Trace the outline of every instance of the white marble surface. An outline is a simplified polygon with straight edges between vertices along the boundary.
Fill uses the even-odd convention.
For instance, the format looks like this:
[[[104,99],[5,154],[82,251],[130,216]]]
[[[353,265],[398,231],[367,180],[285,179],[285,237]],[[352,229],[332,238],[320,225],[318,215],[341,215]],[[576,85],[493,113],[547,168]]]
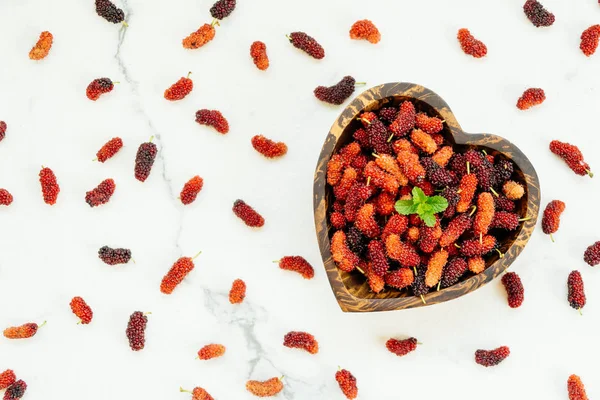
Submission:
[[[333,378],[338,364],[352,371],[359,381],[359,399],[567,399],[566,379],[575,372],[587,383],[589,398],[600,398],[597,361],[600,357],[600,276],[581,260],[584,247],[599,239],[596,180],[576,176],[546,150],[553,137],[578,143],[592,167],[600,171],[598,128],[600,53],[588,59],[578,49],[580,33],[600,20],[600,8],[595,0],[543,2],[558,18],[552,28],[536,29],[524,18],[521,1],[317,1],[239,0],[237,9],[218,29],[214,42],[194,52],[181,48],[180,40],[209,19],[210,0],[117,0],[131,26],[125,30],[96,16],[92,0],[1,0],[0,9],[0,118],[10,125],[0,149],[0,185],[14,193],[14,205],[0,209],[0,326],[49,320],[35,338],[20,342],[0,340],[0,369],[13,368],[29,385],[27,399],[186,399],[177,388],[203,386],[217,399],[250,399],[244,381],[285,375],[285,390],[278,398],[292,400],[343,399]],[[558,197],[568,204],[555,244],[538,229],[512,269],[522,275],[527,299],[521,309],[509,310],[499,281],[458,300],[422,309],[366,315],[342,314],[325,277],[315,237],[312,210],[312,175],[325,134],[341,109],[319,103],[311,94],[315,85],[332,84],[348,73],[371,86],[390,81],[411,81],[427,86],[446,99],[466,131],[497,133],[516,143],[533,161],[542,182],[543,204]],[[171,297],[158,292],[161,277],[178,257],[201,251],[196,268]],[[154,134],[160,153],[150,178],[143,185],[133,178],[133,160],[138,145]],[[133,310],[150,311],[145,351],[130,352],[124,331]],[[566,277],[573,268],[583,271],[589,302],[582,318],[566,302]],[[283,160],[268,162],[252,150],[249,138],[258,133],[287,142],[291,151]],[[326,59],[317,62],[290,46],[283,34],[302,29],[317,38],[326,49]],[[271,261],[289,253],[303,255],[316,267],[312,282],[278,269]],[[237,197],[253,205],[267,218],[265,228],[254,232],[239,222],[229,210]],[[58,202],[53,208],[42,203],[37,175],[42,164],[54,170],[62,187]],[[489,56],[479,61],[461,53],[454,34],[466,26],[489,46]],[[281,346],[285,332],[301,329],[315,334],[322,350],[315,356]],[[232,129],[226,137],[193,122],[198,108],[220,108],[229,120]],[[348,39],[348,27],[360,18],[370,18],[379,26],[384,39],[376,46]],[[117,181],[117,191],[108,205],[91,210],[84,201],[84,193],[109,176]],[[475,349],[510,345],[513,355],[498,368],[484,369],[473,362]],[[137,263],[114,268],[101,264],[95,252],[104,245],[130,247]],[[191,70],[196,89],[185,100],[171,104],[162,97],[164,89]],[[401,359],[387,352],[383,343],[390,337],[416,336],[424,344],[414,353]],[[205,187],[195,204],[184,208],[176,198],[184,182],[197,173],[205,178]],[[540,107],[522,113],[514,106],[519,95],[529,86],[545,88],[548,100]],[[95,103],[84,97],[88,82],[103,75],[123,83]],[[75,294],[85,297],[95,311],[91,326],[77,325],[68,303]],[[37,63],[26,56],[42,30],[52,31],[55,41],[49,57]],[[96,150],[113,135],[122,137],[126,147],[107,164],[92,163]],[[266,41],[272,65],[266,73],[257,70],[247,55],[253,40]],[[208,342],[222,342],[229,349],[222,359],[204,363],[194,359],[197,349]],[[226,299],[232,280],[242,277],[249,286],[245,304],[233,308]]]

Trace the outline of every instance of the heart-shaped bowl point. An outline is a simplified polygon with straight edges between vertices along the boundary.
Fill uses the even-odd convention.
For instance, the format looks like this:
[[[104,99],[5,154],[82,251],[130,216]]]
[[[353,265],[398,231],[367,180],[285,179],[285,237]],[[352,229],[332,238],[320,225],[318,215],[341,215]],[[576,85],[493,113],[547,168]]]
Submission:
[[[314,216],[319,246],[330,285],[342,310],[346,312],[368,312],[406,309],[445,302],[474,291],[500,275],[514,262],[527,243],[536,225],[540,203],[540,190],[538,176],[532,164],[519,148],[504,138],[490,134],[468,134],[463,131],[446,102],[438,95],[425,87],[410,83],[387,83],[367,90],[354,99],[343,111],[331,128],[322,149],[314,177]],[[327,184],[327,164],[333,154],[353,140],[352,133],[362,126],[357,116],[366,111],[375,111],[387,105],[397,106],[406,99],[412,101],[416,109],[444,120],[444,129],[441,133],[457,152],[463,152],[469,149],[485,150],[487,154],[511,160],[514,165],[513,180],[520,182],[525,188],[525,195],[516,202],[516,213],[528,219],[515,230],[496,235],[503,257],[496,253],[486,256],[486,270],[476,275],[468,273],[457,284],[438,291],[434,288],[422,298],[414,296],[407,290],[396,290],[388,287],[378,294],[371,291],[364,275],[356,269],[349,273],[340,270],[332,258],[329,241],[335,230],[328,221],[334,199],[332,187]]]

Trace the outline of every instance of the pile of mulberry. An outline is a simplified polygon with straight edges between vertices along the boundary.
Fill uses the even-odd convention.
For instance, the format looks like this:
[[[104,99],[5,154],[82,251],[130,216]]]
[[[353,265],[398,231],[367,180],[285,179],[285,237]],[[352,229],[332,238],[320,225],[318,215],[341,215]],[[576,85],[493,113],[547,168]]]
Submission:
[[[588,400],[588,397],[586,393],[585,387],[580,377],[576,375],[572,375],[568,378],[567,385],[569,400]]]
[[[580,272],[575,270],[569,274],[567,283],[568,289],[568,300],[571,307],[577,310],[581,313],[581,309],[585,306],[586,302],[586,298],[583,280],[581,276]]]
[[[43,167],[39,174],[39,178],[41,186],[44,202],[49,205],[53,205],[56,203],[57,199],[60,189],[55,175],[53,171],[49,168]]]
[[[180,199],[182,204],[186,205],[190,204],[195,201],[197,196],[203,187],[203,179],[199,176],[196,175],[187,182],[185,184],[181,191],[180,195]]]
[[[96,188],[90,191],[86,192],[85,201],[90,207],[94,207],[105,204],[108,202],[114,193],[116,185],[113,179],[106,179],[99,184]]]
[[[181,100],[187,96],[191,92],[193,88],[193,81],[189,78],[192,72],[189,72],[187,76],[181,78],[175,83],[164,91],[164,98],[170,101],[174,101]]]
[[[550,235],[550,237],[554,242],[553,234],[558,230],[560,223],[560,217],[565,209],[565,203],[559,200],[554,200],[549,202],[544,211],[542,221],[542,229],[544,233]]]
[[[313,91],[316,98],[324,102],[336,105],[340,105],[354,93],[356,82],[352,76],[345,76],[344,78],[334,85],[329,87],[323,86],[319,86]]]
[[[182,44],[184,48],[189,49],[195,49],[199,48],[203,46],[214,39],[216,32],[214,27],[214,23],[212,24],[205,23],[196,31],[192,33],[182,40]]]
[[[220,357],[224,355],[226,351],[226,347],[220,344],[210,344],[201,348],[198,352],[198,358],[201,360],[208,360]]]
[[[315,39],[303,32],[292,32],[288,37],[293,46],[305,52],[311,56],[316,59],[321,59],[325,57],[325,52],[323,48]]]
[[[485,44],[473,36],[467,28],[463,28],[458,31],[457,37],[460,43],[462,49],[464,53],[472,56],[476,58],[484,57],[487,53],[487,48]]]
[[[357,379],[353,375],[350,371],[343,369],[336,372],[335,378],[341,390],[347,399],[351,400],[355,399],[358,395]]]
[[[89,324],[92,320],[93,316],[93,312],[90,306],[86,303],[84,299],[78,296],[71,299],[70,306],[72,311],[80,320],[80,324]]]
[[[507,292],[508,300],[509,307],[513,308],[517,308],[521,306],[523,302],[524,298],[524,289],[520,278],[517,274],[513,272],[509,272],[502,277],[501,281]]]
[[[316,354],[319,349],[318,343],[312,334],[304,332],[293,331],[288,333],[284,336],[284,340],[283,344],[285,347],[302,349],[312,354]]]
[[[37,332],[40,327],[44,326],[46,322],[44,321],[40,326],[36,323],[27,323],[19,326],[6,328],[3,332],[4,337],[11,339],[24,339],[33,337]]]
[[[600,264],[600,241],[598,241],[588,247],[584,253],[584,261],[592,267]]]
[[[398,356],[403,356],[415,350],[416,350],[418,342],[416,338],[412,337],[407,339],[402,340],[398,340],[393,338],[389,339],[386,343],[386,348],[392,353]]]
[[[581,152],[577,146],[567,143],[561,142],[557,140],[553,140],[550,144],[549,149],[550,147],[551,152],[555,154],[564,160],[572,171],[579,175],[584,176],[586,174],[593,178],[593,173],[591,172],[590,167],[584,160],[584,158]]]
[[[223,115],[219,111],[215,110],[201,109],[196,112],[196,122],[202,125],[212,126],[218,133],[225,134],[229,132],[229,126],[228,122]]]
[[[263,217],[250,206],[240,199],[235,201],[232,209],[235,215],[243,221],[247,226],[252,227],[262,227],[265,221]]]
[[[298,273],[302,275],[306,279],[312,279],[314,276],[314,268],[303,257],[299,256],[286,256],[278,261],[279,267],[284,270],[293,271]]]
[[[130,348],[134,351],[138,351],[142,350],[145,346],[145,332],[148,319],[146,315],[140,311],[136,311],[131,314],[126,331],[126,335],[129,341]]]
[[[33,60],[39,60],[43,59],[48,55],[53,43],[53,34],[47,31],[43,31],[34,47],[30,50],[29,54],[29,58]]]
[[[108,93],[112,91],[114,87],[114,82],[110,79],[105,77],[101,78],[95,79],[90,83],[86,89],[86,96],[91,100],[95,101],[103,94]]]
[[[495,366],[499,364],[507,358],[510,354],[510,350],[508,346],[503,346],[493,350],[477,350],[475,354],[475,359],[476,363],[485,367],[490,367]]]
[[[210,9],[211,16],[216,19],[221,20],[230,15],[234,10],[236,6],[236,0],[218,0]]]
[[[13,197],[11,193],[8,190],[0,188],[0,205],[9,206],[13,201]]]
[[[246,283],[240,279],[236,279],[232,284],[229,294],[229,300],[231,304],[239,304],[243,302],[246,296]]]
[[[254,149],[263,155],[268,158],[275,158],[280,157],[286,154],[288,149],[286,144],[282,142],[276,142],[261,135],[256,135],[251,139],[251,143]]]
[[[134,170],[135,177],[138,181],[143,182],[149,177],[151,170],[158,152],[157,146],[152,142],[152,136],[149,142],[142,143],[139,147],[136,156]]]
[[[23,397],[25,393],[27,388],[27,384],[22,380],[18,380],[6,389],[6,391],[4,395],[3,400],[18,400]]]
[[[521,110],[526,110],[532,107],[543,103],[546,98],[544,90],[540,88],[530,88],[525,90],[521,97],[517,100],[517,107]]]
[[[128,263],[131,259],[131,252],[129,249],[119,248],[114,249],[108,246],[104,246],[99,249],[98,254],[99,258],[105,263],[109,265],[113,265],[124,264]]]
[[[246,386],[247,391],[254,395],[258,397],[271,397],[276,395],[283,390],[283,383],[280,378],[276,377],[271,378],[271,379],[264,381],[251,380],[247,381]]]
[[[366,19],[364,20],[360,20],[354,23],[351,28],[349,33],[351,39],[361,40],[367,40],[371,43],[375,44],[379,42],[381,38],[381,35],[379,31],[372,21]]]
[[[167,273],[163,278],[161,282],[160,291],[165,294],[171,294],[174,290],[195,267],[192,257],[181,257],[176,261]]]
[[[582,33],[581,38],[580,48],[585,55],[589,57],[594,54],[598,46],[600,37],[600,25],[593,25],[588,28]]]
[[[544,27],[551,26],[555,22],[555,18],[554,14],[546,10],[541,3],[536,0],[527,0],[523,7],[525,13],[528,19],[532,22],[534,26],[539,27]]]
[[[113,4],[110,0],[95,0],[96,12],[100,16],[109,22],[116,24],[124,21],[124,12]]]
[[[264,70],[268,69],[269,65],[269,59],[267,53],[266,44],[260,41],[256,41],[252,43],[250,50],[250,54],[252,58],[254,63],[259,70]]]
[[[123,146],[123,142],[121,138],[115,137],[110,140],[104,145],[102,147],[96,154],[97,160],[103,163],[114,156]]]

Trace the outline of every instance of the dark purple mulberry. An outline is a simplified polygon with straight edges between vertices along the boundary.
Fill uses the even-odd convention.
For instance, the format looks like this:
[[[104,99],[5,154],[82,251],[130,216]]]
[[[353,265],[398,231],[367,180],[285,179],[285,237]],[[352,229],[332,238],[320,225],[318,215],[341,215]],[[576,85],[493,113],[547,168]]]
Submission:
[[[466,162],[469,162],[471,169],[480,167],[483,165],[484,161],[487,161],[483,153],[479,151],[473,150],[468,150],[468,151],[464,153],[464,155]]]
[[[512,212],[514,211],[516,207],[515,203],[511,200],[502,195],[501,195],[497,197],[494,197],[495,205],[495,209],[498,211],[503,211]]]
[[[378,115],[379,119],[383,121],[388,123],[392,123],[397,117],[399,111],[397,108],[393,107],[385,107],[381,109],[380,109],[378,113]]]
[[[367,249],[366,239],[359,229],[354,226],[351,226],[346,234],[347,243],[350,250],[360,256],[364,255]]]
[[[454,153],[449,162],[448,167],[450,170],[456,172],[457,176],[461,177],[467,174],[467,168],[466,163],[467,161],[465,155],[461,153]]]
[[[18,380],[6,389],[6,391],[4,395],[3,400],[18,400],[23,397],[25,393],[27,388],[27,384],[22,380]]]
[[[501,159],[494,165],[495,175],[496,184],[501,185],[507,181],[511,178],[514,171],[513,163],[510,161],[505,159]]]
[[[129,249],[119,248],[114,249],[107,246],[104,246],[99,249],[98,254],[100,259],[105,263],[109,265],[125,264],[129,262],[131,258],[131,252]]]
[[[384,124],[379,120],[375,114],[371,112],[361,114],[361,120],[366,127],[369,143],[369,147],[373,149],[376,152],[382,154],[393,154],[392,145],[388,141],[390,134]]]
[[[464,275],[468,268],[467,261],[463,258],[457,257],[452,259],[448,262],[444,268],[441,280],[441,286],[444,288],[449,287],[457,283],[460,278]]]
[[[501,280],[507,292],[508,300],[509,307],[513,308],[517,308],[521,306],[523,302],[524,298],[524,290],[523,285],[520,278],[517,274],[513,272],[509,272],[504,275]]]
[[[581,312],[581,309],[585,306],[586,302],[586,298],[583,281],[580,272],[575,270],[570,273],[568,279],[568,300],[572,308],[576,309]]]
[[[591,266],[595,266],[599,264],[600,264],[600,241],[598,241],[588,247],[584,253],[584,261],[590,265]]]
[[[479,188],[483,191],[490,191],[497,186],[496,177],[496,171],[494,167],[488,160],[484,158],[479,167],[476,167],[474,172],[477,179]]]
[[[124,21],[124,12],[120,8],[116,7],[113,3],[108,0],[95,0],[96,11],[99,16],[110,22],[115,24],[120,23]]]
[[[153,165],[158,151],[156,145],[150,141],[153,139],[151,138],[149,142],[143,143],[139,146],[135,162],[135,178],[143,183],[147,179],[150,174]]]
[[[355,89],[356,81],[352,76],[346,76],[336,84],[328,87],[324,86],[319,86],[313,91],[316,98],[324,102],[336,105],[339,105],[343,103],[352,95]]]
[[[146,315],[139,311],[137,311],[131,314],[126,331],[126,334],[129,341],[130,348],[134,351],[138,351],[143,349],[145,345],[145,331],[148,319]]]
[[[221,20],[230,15],[234,10],[236,6],[236,0],[218,0],[210,9],[210,13],[213,18]]]
[[[423,157],[420,161],[426,171],[426,177],[434,186],[439,187],[444,187],[450,185],[454,180],[450,172],[445,169],[441,167],[429,157]]]
[[[316,59],[321,59],[325,57],[325,52],[323,48],[315,39],[303,32],[292,32],[288,38],[293,45],[295,47],[302,50],[311,56]]]
[[[555,18],[554,14],[546,10],[541,3],[536,0],[527,0],[523,7],[525,13],[528,19],[532,22],[535,27],[546,27],[551,26],[555,22]]]

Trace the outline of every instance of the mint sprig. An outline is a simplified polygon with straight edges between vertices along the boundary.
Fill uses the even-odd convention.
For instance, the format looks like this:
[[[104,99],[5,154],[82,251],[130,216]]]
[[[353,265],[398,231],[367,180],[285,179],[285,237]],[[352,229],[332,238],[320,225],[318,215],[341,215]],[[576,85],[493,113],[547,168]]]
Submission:
[[[448,207],[448,201],[443,197],[438,195],[434,196],[426,196],[422,189],[414,187],[412,191],[412,200],[400,200],[395,203],[395,209],[400,214],[406,215],[417,214],[425,223],[429,227],[435,226],[436,222],[435,214],[442,212]]]

